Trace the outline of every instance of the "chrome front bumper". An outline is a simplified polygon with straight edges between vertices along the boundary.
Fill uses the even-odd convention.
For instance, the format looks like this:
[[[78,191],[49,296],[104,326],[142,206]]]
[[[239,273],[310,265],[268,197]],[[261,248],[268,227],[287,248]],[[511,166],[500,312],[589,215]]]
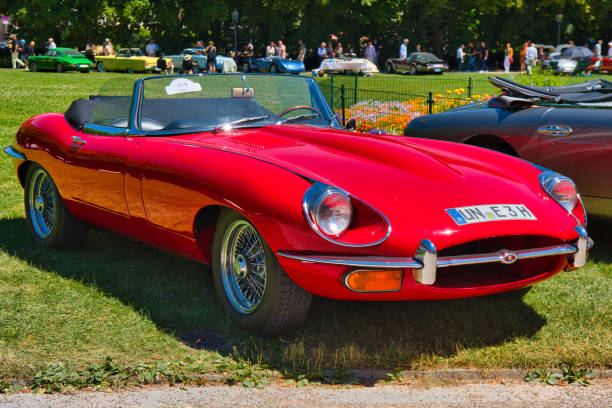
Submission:
[[[512,264],[518,260],[561,255],[569,255],[568,261],[571,267],[576,268],[582,267],[586,264],[588,250],[593,246],[593,241],[588,237],[586,229],[580,225],[574,228],[579,236],[573,243],[546,247],[512,251],[503,249],[493,253],[462,255],[458,256],[438,257],[435,245],[428,239],[422,240],[416,252],[414,257],[337,256],[329,255],[304,255],[286,252],[278,252],[279,256],[309,263],[317,263],[355,267],[357,268],[412,269],[415,281],[427,285],[433,285],[436,280],[437,268],[492,263]]]

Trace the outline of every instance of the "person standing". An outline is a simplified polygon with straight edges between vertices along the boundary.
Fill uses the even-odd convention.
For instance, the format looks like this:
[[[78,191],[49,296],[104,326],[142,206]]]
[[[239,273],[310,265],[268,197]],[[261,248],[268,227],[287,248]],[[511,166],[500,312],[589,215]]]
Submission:
[[[282,59],[286,59],[286,47],[281,39],[278,42],[278,56]]]
[[[106,38],[105,40],[105,44],[103,47],[103,52],[104,56],[110,56],[114,55],[114,51],[111,41],[110,43],[110,39]]]
[[[421,46],[422,45],[418,44],[416,46],[415,52],[419,52],[420,54],[421,50]]]
[[[599,58],[602,54],[602,40],[597,40],[599,41],[595,44],[593,52],[594,52],[594,56]]]
[[[56,48],[56,45],[53,38],[49,38],[48,40],[47,47],[46,45],[47,50]]]
[[[381,46],[378,44],[378,40],[376,39],[374,39],[373,43],[375,50],[376,54],[374,63],[378,66],[378,60],[380,53]]]
[[[298,43],[298,49],[297,60],[302,61],[303,63],[305,56],[306,52],[306,48],[302,40],[299,40]]]
[[[458,66],[457,71],[460,72],[461,72],[465,53],[464,54],[465,45],[463,44],[461,44],[457,50],[456,52],[457,68]]]
[[[26,49],[26,57],[28,58],[36,55],[35,50],[35,42],[33,41],[31,41]]]
[[[612,42],[611,40],[608,44],[608,57],[612,57]]]
[[[374,46],[373,45],[372,41],[368,41],[368,44],[365,49],[364,54],[365,58],[370,61],[370,62],[375,63],[376,57],[376,51]]]
[[[513,62],[513,50],[509,41],[506,45],[504,52],[504,70],[507,74],[509,72],[511,63]]]
[[[402,59],[406,59],[408,55],[408,47],[409,41],[408,39],[404,39],[402,44],[400,45],[400,49],[399,54],[400,54],[399,58]]]
[[[151,38],[146,46],[146,49],[145,49],[147,56],[151,57],[155,57],[156,56],[157,46],[154,42],[153,38],[152,40]]]
[[[10,37],[11,40],[10,45],[11,60],[12,68],[16,69],[18,64],[21,67],[25,67],[25,63],[19,59],[19,53],[20,43],[15,34],[11,34]]]
[[[472,42],[468,42],[468,64],[466,72],[471,72],[472,70],[473,69],[475,73],[477,71],[476,60],[477,51]]]
[[[480,45],[479,54],[479,61],[481,65],[481,72],[487,72],[488,70],[487,62],[488,56],[488,47],[487,49],[486,44],[483,40]]]
[[[268,46],[266,48],[266,52],[265,57],[266,59],[271,58],[275,55],[276,51],[275,43],[274,42],[270,42]]]
[[[525,60],[528,47],[528,43],[526,41],[523,45],[523,47],[520,52],[520,68],[521,72],[525,72]]]
[[[322,42],[317,50],[317,55],[319,59],[319,64],[323,62],[327,55],[326,47],[326,43],[324,42]]]
[[[528,42],[529,45],[526,51],[525,59],[525,63],[528,75],[529,74],[531,74],[533,68],[536,66],[537,62],[538,53],[537,49],[530,40]]]
[[[19,58],[25,65],[27,61],[26,48],[26,43],[24,39],[21,39],[19,42]]]
[[[208,45],[204,51],[206,55],[207,59],[207,69],[209,73],[216,73],[216,53],[217,51],[213,41],[209,41]]]

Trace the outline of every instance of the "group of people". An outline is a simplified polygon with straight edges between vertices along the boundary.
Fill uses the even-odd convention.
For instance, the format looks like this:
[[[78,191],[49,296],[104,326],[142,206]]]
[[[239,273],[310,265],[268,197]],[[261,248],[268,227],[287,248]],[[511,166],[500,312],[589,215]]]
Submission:
[[[11,57],[11,65],[13,69],[20,68],[26,68],[28,58],[36,55],[35,46],[35,42],[31,40],[28,45],[24,39],[19,40],[15,34],[11,34],[10,37],[9,49]],[[56,45],[53,38],[49,38],[44,50],[56,48]]]
[[[466,72],[487,72],[488,68],[487,61],[489,57],[489,51],[485,41],[481,41],[480,46],[475,46],[473,42],[469,41],[468,43],[467,52],[465,45],[461,43],[456,52],[456,57],[458,69],[458,72],[461,72],[463,67],[464,62],[467,62]]]

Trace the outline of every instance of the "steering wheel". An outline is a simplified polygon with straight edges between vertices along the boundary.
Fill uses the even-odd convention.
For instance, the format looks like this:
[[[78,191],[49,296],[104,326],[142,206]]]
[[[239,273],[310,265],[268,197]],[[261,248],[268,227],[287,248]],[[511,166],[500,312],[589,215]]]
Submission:
[[[315,108],[311,106],[303,105],[299,105],[292,107],[285,110],[276,116],[280,117],[279,118],[293,111],[303,109],[311,110],[313,112],[319,115],[319,117],[323,117],[323,116],[320,111]]]

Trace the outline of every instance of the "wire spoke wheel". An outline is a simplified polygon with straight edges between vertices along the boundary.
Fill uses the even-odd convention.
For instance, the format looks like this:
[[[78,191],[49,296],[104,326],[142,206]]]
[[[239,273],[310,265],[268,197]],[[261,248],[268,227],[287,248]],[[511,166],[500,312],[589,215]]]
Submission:
[[[42,169],[38,169],[33,175],[30,180],[28,200],[28,204],[31,222],[35,232],[40,238],[47,238],[53,231],[56,220],[56,191],[50,176],[47,172]]]
[[[263,300],[267,281],[266,258],[262,239],[254,227],[248,222],[244,220],[237,220],[230,224],[224,233],[221,249],[220,269],[223,286],[229,301],[236,310],[243,314],[253,313],[259,306]]]

